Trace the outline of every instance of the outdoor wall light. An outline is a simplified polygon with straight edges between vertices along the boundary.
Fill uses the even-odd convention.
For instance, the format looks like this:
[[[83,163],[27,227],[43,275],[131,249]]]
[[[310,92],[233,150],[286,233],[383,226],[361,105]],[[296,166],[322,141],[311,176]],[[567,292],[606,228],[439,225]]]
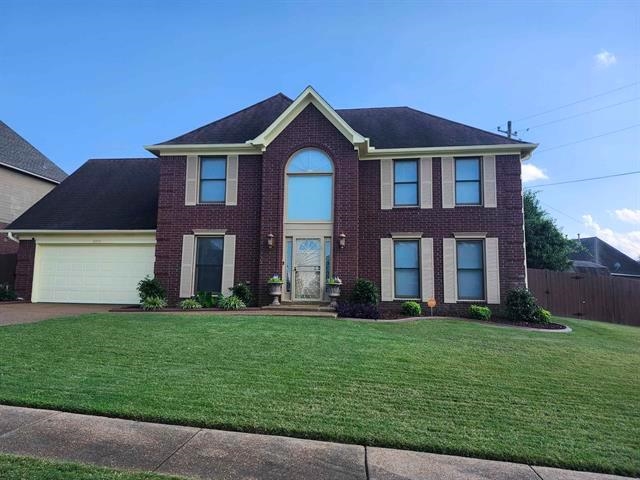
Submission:
[[[271,233],[270,232],[267,236],[267,244],[270,249],[273,248],[274,242],[274,235]]]
[[[339,236],[339,245],[341,249],[345,247],[346,243],[346,236],[344,233],[340,233]]]

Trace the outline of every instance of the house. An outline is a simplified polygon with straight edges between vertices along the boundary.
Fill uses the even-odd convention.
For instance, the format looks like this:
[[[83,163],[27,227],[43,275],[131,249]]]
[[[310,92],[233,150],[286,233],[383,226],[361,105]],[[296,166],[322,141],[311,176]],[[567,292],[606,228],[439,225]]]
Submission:
[[[640,263],[597,237],[589,237],[576,239],[583,247],[582,251],[571,254],[570,257],[572,264],[573,270],[581,273],[604,274],[599,272],[605,271],[607,275],[628,277],[631,278],[640,278]],[[584,267],[588,265],[592,267],[589,269]]]
[[[0,120],[0,230],[23,213],[66,177],[65,172],[19,135],[6,124]],[[15,256],[18,251],[18,242],[10,237],[5,233],[0,233],[0,284],[8,283],[13,284],[15,261]]]
[[[18,274],[18,293],[35,302],[98,302],[131,303],[136,301],[135,285],[144,275],[154,273],[167,290],[170,303],[202,291],[228,292],[235,282],[248,282],[261,305],[269,302],[266,280],[276,273],[285,279],[283,302],[325,302],[325,284],[332,274],[341,277],[346,295],[358,277],[372,279],[380,289],[384,309],[393,307],[408,299],[424,301],[435,297],[442,312],[460,313],[471,302],[499,305],[509,289],[526,285],[521,166],[537,145],[507,138],[406,107],[335,110],[309,86],[294,101],[280,93],[252,106],[173,139],[145,147],[158,159],[90,160],[49,195],[6,228],[21,240]]]

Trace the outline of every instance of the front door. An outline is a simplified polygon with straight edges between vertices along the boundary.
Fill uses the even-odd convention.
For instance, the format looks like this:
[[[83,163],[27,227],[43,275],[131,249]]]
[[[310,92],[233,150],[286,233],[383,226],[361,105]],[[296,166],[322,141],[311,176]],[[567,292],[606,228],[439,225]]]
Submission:
[[[322,281],[321,277],[322,255],[322,243],[320,238],[295,238],[293,253],[293,268],[294,272],[293,277],[294,282],[293,289],[294,300],[313,301],[319,301],[322,297]]]

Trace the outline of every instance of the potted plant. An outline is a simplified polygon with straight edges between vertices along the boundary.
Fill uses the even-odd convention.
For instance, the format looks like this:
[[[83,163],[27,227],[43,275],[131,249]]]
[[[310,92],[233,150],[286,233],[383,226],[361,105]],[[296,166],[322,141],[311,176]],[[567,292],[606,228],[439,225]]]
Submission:
[[[340,295],[340,288],[342,284],[341,280],[338,276],[334,275],[327,280],[327,291],[328,295],[331,299],[329,306],[335,308],[337,307],[337,299]]]
[[[269,286],[269,294],[273,296],[273,300],[271,305],[276,306],[280,305],[279,298],[282,293],[282,289],[283,281],[279,275],[275,274],[266,281]]]

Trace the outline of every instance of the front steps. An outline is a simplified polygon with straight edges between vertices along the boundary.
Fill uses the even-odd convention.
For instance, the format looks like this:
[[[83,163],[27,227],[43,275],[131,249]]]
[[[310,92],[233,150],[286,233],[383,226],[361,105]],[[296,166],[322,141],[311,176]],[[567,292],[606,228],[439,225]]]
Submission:
[[[337,315],[334,309],[326,304],[289,303],[287,302],[277,306],[269,305],[260,308],[266,312],[264,313],[270,315],[287,316],[318,317],[336,318]]]

